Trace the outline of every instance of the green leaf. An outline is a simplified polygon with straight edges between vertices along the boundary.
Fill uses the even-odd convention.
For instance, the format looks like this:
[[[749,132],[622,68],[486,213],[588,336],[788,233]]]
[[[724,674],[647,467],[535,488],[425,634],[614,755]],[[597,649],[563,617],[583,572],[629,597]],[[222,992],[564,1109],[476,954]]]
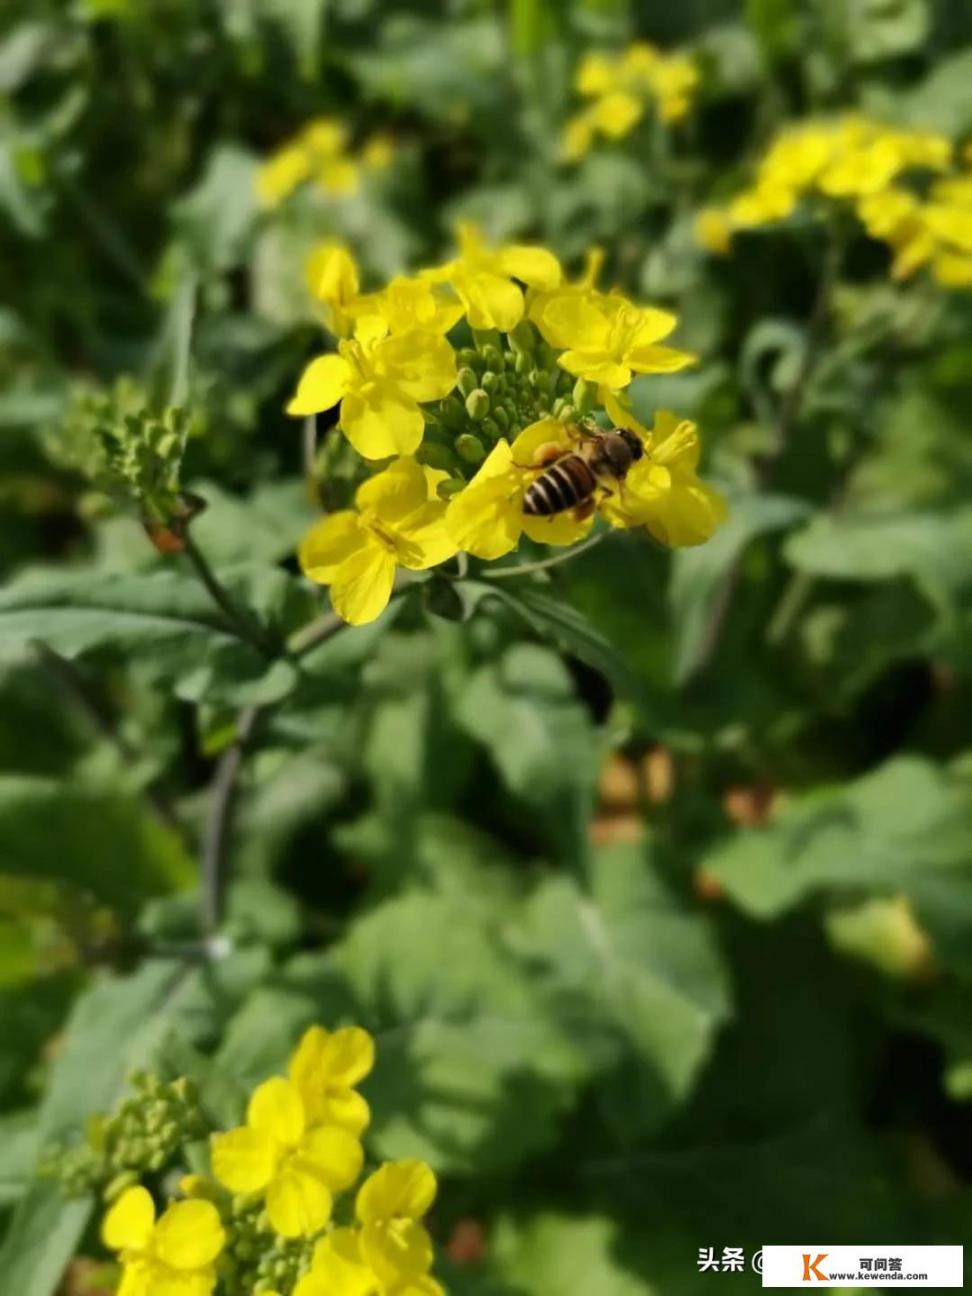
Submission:
[[[0,1210],[16,1203],[34,1183],[34,1171],[40,1150],[36,1120],[36,1113],[32,1108],[3,1114],[0,1118],[0,1143],[4,1150],[2,1165],[0,1169]]]
[[[899,513],[888,515],[818,515],[807,527],[789,538],[784,549],[787,559],[800,570],[819,577],[855,581],[887,581],[903,576],[911,577],[933,605],[947,613],[953,608],[956,596],[972,589],[972,508],[962,508],[950,513]]]
[[[703,920],[680,909],[652,871],[642,845],[623,845],[603,849],[596,854],[587,889],[567,877],[552,877],[540,883],[526,909],[515,947],[530,962],[547,997],[571,1034],[606,1063],[634,1055],[643,1066],[641,1089],[650,1088],[656,1119],[686,1096],[710,1050],[717,1028],[729,1013],[726,977],[711,934]]]
[[[896,101],[897,113],[901,118],[923,129],[937,129],[952,138],[959,138],[972,127],[972,49],[962,48],[938,60],[922,83],[909,93],[905,93]]]
[[[38,1118],[40,1146],[79,1135],[88,1114],[111,1109],[123,1088],[125,1075],[134,1067],[145,1064],[162,1042],[171,1015],[185,989],[189,973],[170,964],[149,963],[128,979],[99,979],[75,1004]],[[89,1220],[94,1204],[90,1199],[67,1201],[56,1183],[38,1182],[21,1199],[0,1252],[0,1267],[10,1288],[21,1296],[52,1296]]]
[[[0,775],[0,833],[4,842],[3,871],[38,878],[61,879],[126,912],[133,913],[147,897],[190,886],[196,879],[196,868],[176,834],[149,814],[143,804],[126,796],[41,777]]]
[[[934,914],[944,929],[967,933],[972,914],[968,893],[972,856],[972,792],[967,775],[941,768],[917,756],[900,756],[850,784],[822,788],[790,799],[767,827],[743,831],[710,852],[703,862],[742,910],[761,920],[776,917],[822,889],[904,891],[922,912]]]
[[[618,1221],[602,1216],[569,1216],[547,1211],[535,1215],[524,1225],[517,1225],[511,1217],[501,1220],[492,1241],[491,1252],[502,1275],[510,1281],[518,1292],[549,1293],[558,1296],[651,1296],[657,1289],[645,1279],[627,1270],[621,1257],[629,1248],[629,1235],[622,1238]],[[692,1264],[693,1256],[686,1256],[686,1265]]]
[[[704,546],[676,551],[673,558],[669,596],[674,622],[675,640],[673,670],[676,683],[683,684],[706,660],[711,621],[716,612],[721,591],[748,544],[759,535],[791,526],[808,515],[811,506],[799,499],[768,494],[733,497],[728,520]]]
[[[642,690],[636,678],[610,641],[570,604],[534,588],[524,588],[525,580],[512,591],[507,580],[493,582],[465,580],[457,583],[462,594],[469,599],[473,607],[479,607],[491,597],[499,600],[518,615],[537,635],[601,673],[620,695],[637,700],[642,698]]]
[[[94,649],[107,649],[117,654],[133,657],[160,677],[176,679],[175,694],[192,701],[211,700],[240,705],[273,700],[283,696],[296,683],[296,672],[288,662],[269,662],[248,643],[241,642],[199,584],[187,574],[164,569],[136,575],[42,570],[25,576],[0,591],[0,655],[19,659],[39,641],[69,659]],[[285,572],[259,568],[227,575],[227,586],[243,606],[269,607],[275,612],[292,587]]]
[[[458,719],[465,729],[487,747],[507,789],[541,814],[560,859],[578,867],[588,855],[588,826],[593,813],[599,760],[597,736],[586,709],[577,701],[571,677],[557,655],[537,645],[521,644],[508,648],[498,660],[478,669],[463,692]]]
[[[220,144],[215,146],[209,155],[203,177],[191,192],[171,208],[176,227],[189,245],[199,265],[206,271],[225,270],[239,263],[245,253],[257,213],[257,197],[255,183],[256,162],[252,154],[235,145]]]

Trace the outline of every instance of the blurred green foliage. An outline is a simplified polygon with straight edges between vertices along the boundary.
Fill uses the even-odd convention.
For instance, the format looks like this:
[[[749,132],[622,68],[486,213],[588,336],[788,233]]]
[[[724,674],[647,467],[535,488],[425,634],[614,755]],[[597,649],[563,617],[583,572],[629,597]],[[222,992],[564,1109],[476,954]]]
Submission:
[[[675,5],[543,0],[235,0],[36,0],[6,5],[0,37],[0,713],[0,1209],[4,1290],[52,1296],[72,1255],[98,1253],[90,1201],[66,1203],[32,1172],[42,1148],[111,1103],[133,1065],[193,1076],[210,1110],[235,1120],[246,1088],[277,1068],[305,1024],[356,1020],[377,1035],[372,1154],[426,1157],[445,1180],[433,1225],[456,1296],[621,1296],[699,1291],[698,1248],[796,1241],[968,1241],[972,1160],[972,433],[972,298],[922,283],[891,289],[876,246],[852,236],[822,338],[809,325],[822,261],[819,230],[756,231],[715,262],[690,237],[696,207],[726,197],[782,120],[848,106],[972,139],[972,14],[963,0],[691,0]],[[348,239],[372,280],[443,254],[455,218],[476,218],[492,237],[543,240],[574,269],[591,243],[605,247],[609,280],[675,309],[702,363],[688,375],[637,379],[632,393],[642,415],[664,404],[698,420],[733,517],[710,545],[672,557],[624,535],[536,578],[416,586],[371,628],[340,633],[287,660],[233,631],[183,554],[153,551],[138,518],[78,474],[85,451],[78,411],[133,382],[148,406],[184,405],[194,420],[168,493],[187,487],[208,503],[191,534],[233,598],[280,645],[322,610],[291,557],[320,493],[347,489],[339,444],[326,435],[309,463],[282,405],[318,334],[300,266],[316,238]],[[638,36],[689,50],[703,70],[699,104],[652,154],[607,144],[573,168],[557,161],[577,58]],[[356,141],[387,131],[395,157],[353,195],[268,213],[252,187],[258,160],[317,115],[340,116]],[[199,863],[211,782],[256,707],[261,717],[241,774],[223,922],[216,936],[199,919]],[[799,417],[783,437],[780,410],[799,386]]]

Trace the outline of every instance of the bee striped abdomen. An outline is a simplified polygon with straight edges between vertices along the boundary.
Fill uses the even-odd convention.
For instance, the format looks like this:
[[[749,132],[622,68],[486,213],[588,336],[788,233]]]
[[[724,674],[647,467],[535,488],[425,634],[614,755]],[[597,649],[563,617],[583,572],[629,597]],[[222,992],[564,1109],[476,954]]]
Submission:
[[[580,505],[591,496],[597,486],[597,480],[591,468],[579,454],[569,454],[545,470],[530,486],[525,493],[523,507],[525,514],[539,516],[550,516]]]

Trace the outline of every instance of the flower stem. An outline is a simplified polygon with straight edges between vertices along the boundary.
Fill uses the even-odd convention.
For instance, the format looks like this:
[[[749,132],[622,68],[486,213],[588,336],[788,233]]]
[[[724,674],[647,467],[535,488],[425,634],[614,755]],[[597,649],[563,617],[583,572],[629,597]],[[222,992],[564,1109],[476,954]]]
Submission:
[[[577,557],[582,553],[591,549],[607,538],[608,532],[600,532],[580,544],[550,558],[529,563],[512,565],[483,571],[482,576],[487,579],[500,579],[523,576],[557,567]]]
[[[277,654],[275,646],[269,641],[265,629],[249,611],[239,608],[213,571],[204,555],[190,535],[186,534],[184,552],[192,565],[195,573],[237,636],[252,646],[264,657],[274,658]]]

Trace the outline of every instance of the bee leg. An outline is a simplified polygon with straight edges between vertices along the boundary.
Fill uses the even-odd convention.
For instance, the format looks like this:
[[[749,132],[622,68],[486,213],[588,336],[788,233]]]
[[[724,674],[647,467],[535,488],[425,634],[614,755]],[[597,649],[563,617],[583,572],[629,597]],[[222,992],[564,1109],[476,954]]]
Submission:
[[[591,497],[576,506],[573,512],[574,519],[580,523],[590,517],[595,512],[596,506],[595,498]]]

